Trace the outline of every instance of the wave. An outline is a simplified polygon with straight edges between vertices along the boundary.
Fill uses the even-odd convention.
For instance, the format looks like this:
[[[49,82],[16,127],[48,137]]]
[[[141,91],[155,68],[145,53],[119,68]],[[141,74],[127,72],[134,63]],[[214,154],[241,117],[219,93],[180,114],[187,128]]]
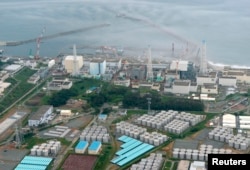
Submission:
[[[215,67],[223,68],[227,66],[227,67],[230,66],[231,68],[242,69],[250,69],[250,66],[238,65],[232,65],[220,63],[215,63],[211,61],[208,61],[208,64]]]

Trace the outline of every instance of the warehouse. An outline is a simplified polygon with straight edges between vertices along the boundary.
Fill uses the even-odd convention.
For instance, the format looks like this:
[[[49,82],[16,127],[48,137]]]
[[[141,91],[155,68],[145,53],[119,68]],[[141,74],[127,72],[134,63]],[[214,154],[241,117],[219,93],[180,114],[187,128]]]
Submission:
[[[79,142],[76,147],[75,149],[75,153],[83,154],[86,150],[89,144],[87,141],[79,141]]]
[[[227,127],[234,128],[236,127],[236,117],[233,115],[229,114],[225,114],[225,116],[224,114],[222,119],[223,127]]]
[[[88,149],[88,153],[91,154],[95,154],[95,155],[99,153],[101,151],[101,147],[102,145],[100,141],[93,141],[89,147]]]

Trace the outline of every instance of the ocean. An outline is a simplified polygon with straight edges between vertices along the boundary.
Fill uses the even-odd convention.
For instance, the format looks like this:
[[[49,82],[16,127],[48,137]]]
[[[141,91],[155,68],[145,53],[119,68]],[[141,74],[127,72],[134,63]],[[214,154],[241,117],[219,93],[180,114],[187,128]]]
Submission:
[[[124,47],[125,53],[133,53],[136,55],[143,55],[143,49],[151,45],[153,58],[158,56],[167,57],[171,55],[172,44],[174,43],[176,57],[182,56],[180,51],[185,51],[186,48],[191,49],[195,45],[192,55],[199,55],[198,50],[202,43],[202,39],[206,41],[206,52],[207,60],[216,64],[230,65],[246,67],[250,67],[250,50],[249,46],[250,38],[250,1],[246,0],[202,0],[179,0],[177,1],[167,0],[62,0],[0,0],[0,16],[1,20],[0,33],[0,41],[14,41],[25,40],[39,37],[44,27],[46,28],[44,36],[52,35],[58,33],[92,26],[106,23],[110,24],[109,26],[54,38],[42,40],[40,47],[40,57],[54,57],[61,53],[69,53],[73,44],[82,48],[77,50],[77,53],[89,52],[101,46],[115,46]],[[29,56],[30,52],[35,56],[36,50],[36,42],[12,47],[0,47],[5,50],[5,55],[22,56]],[[159,50],[153,51],[154,48]]]

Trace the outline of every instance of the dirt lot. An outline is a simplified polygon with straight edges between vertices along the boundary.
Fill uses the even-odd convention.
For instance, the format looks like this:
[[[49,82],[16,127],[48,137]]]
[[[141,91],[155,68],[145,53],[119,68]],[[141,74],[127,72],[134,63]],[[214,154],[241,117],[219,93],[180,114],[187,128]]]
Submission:
[[[92,170],[95,163],[97,159],[97,156],[82,155],[78,154],[73,154],[69,155],[69,156],[64,163],[62,167],[62,169],[67,170],[81,170],[79,169],[88,170]]]

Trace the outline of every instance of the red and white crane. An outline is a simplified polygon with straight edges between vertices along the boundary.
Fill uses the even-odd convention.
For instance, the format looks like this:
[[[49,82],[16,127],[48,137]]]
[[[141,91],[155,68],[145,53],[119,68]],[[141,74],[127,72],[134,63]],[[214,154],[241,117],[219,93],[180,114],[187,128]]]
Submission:
[[[40,57],[40,47],[41,41],[46,30],[46,28],[44,27],[39,37],[37,38],[36,43],[36,53],[35,58],[37,61]]]

